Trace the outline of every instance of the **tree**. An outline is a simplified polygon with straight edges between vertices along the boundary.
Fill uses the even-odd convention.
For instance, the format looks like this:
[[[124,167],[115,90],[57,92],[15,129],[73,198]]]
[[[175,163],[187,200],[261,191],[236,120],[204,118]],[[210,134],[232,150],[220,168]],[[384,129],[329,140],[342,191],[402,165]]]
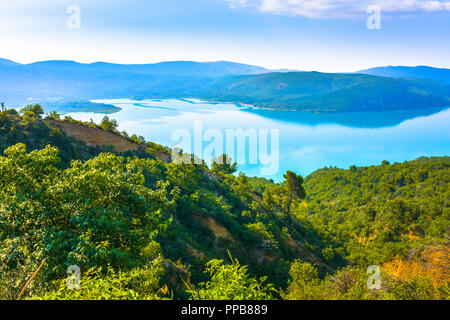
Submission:
[[[105,116],[102,120],[100,124],[100,126],[104,131],[111,132],[115,132],[117,131],[118,123],[117,121],[113,119],[111,121],[108,116]]]
[[[198,182],[201,178],[195,166],[196,165],[180,163],[182,164],[171,163],[166,164],[167,174],[167,180],[187,193],[190,190],[196,189],[194,187]]]
[[[286,194],[283,203],[287,214],[289,215],[291,210],[291,206],[293,201],[299,199],[305,199],[306,195],[303,185],[303,179],[300,175],[296,175],[293,171],[287,171],[284,177],[285,181],[284,182],[284,187]]]
[[[291,265],[290,269],[289,274],[291,278],[289,285],[286,291],[282,296],[284,300],[307,300],[316,299],[318,295],[318,287],[320,283],[317,268],[307,262],[303,262],[299,260],[295,260]]]
[[[222,154],[222,155],[212,160],[212,167],[211,171],[217,174],[221,173],[222,174],[232,174],[236,172],[237,168],[237,163],[233,163],[231,158],[226,155],[227,154]]]
[[[38,126],[37,122],[41,117],[41,115],[45,113],[44,112],[42,108],[39,104],[34,104],[36,105],[29,105],[21,109],[20,112],[22,115],[22,120],[21,122],[23,125],[30,126],[34,128]]]
[[[28,113],[31,113],[38,117],[39,117],[44,114],[44,110],[43,109],[39,104],[34,104],[36,105],[28,105],[20,110],[20,112],[24,115]]]
[[[63,170],[56,167],[60,160],[57,155],[58,149],[50,146],[27,154],[25,144],[18,144],[7,149],[4,157],[0,157],[0,201],[1,205],[0,220],[0,234],[2,238],[0,249],[0,268],[1,280],[8,282],[12,288],[23,287],[23,281],[45,257],[46,263],[40,275],[41,281],[48,282],[64,275],[69,265],[76,265],[84,270],[94,267],[112,267],[117,270],[143,266],[147,260],[143,254],[148,246],[158,234],[166,229],[171,220],[169,216],[174,204],[168,197],[167,183],[159,182],[154,190],[145,186],[145,178],[141,172],[136,172],[123,158],[110,154],[103,154],[98,157],[85,162],[73,161],[69,168]],[[23,279],[17,278],[18,270]]]
[[[59,113],[55,111],[51,111],[48,115],[48,118],[51,119],[56,120],[60,120],[61,118],[60,114]]]
[[[263,206],[268,209],[271,210],[275,202],[274,201],[273,195],[271,190],[267,189],[266,189],[263,194]]]

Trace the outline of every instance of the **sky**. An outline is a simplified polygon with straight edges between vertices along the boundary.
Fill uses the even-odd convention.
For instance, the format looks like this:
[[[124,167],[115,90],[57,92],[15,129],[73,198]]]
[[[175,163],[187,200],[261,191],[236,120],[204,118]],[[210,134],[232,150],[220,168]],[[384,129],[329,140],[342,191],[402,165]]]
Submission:
[[[377,66],[396,65],[428,65],[436,67],[450,68],[450,0],[216,0],[0,0],[0,57],[22,63],[28,63],[45,60],[71,60],[88,63],[99,61],[119,63],[151,63],[180,60],[209,61],[231,61],[261,66],[272,69],[315,70],[325,72],[351,72]]]

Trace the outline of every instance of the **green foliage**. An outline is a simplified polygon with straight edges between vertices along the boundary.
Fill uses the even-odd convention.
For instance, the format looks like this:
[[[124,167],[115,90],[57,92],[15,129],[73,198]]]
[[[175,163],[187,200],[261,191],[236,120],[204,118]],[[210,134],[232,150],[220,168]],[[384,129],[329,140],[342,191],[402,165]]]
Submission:
[[[56,286],[56,290],[37,295],[32,299],[41,300],[158,300],[164,297],[164,293],[160,286],[161,278],[164,274],[164,270],[161,259],[152,262],[144,267],[126,272],[116,271],[110,267],[104,272],[101,267],[89,269],[86,273],[81,276],[79,289],[69,289],[67,282],[71,277],[55,281]]]
[[[54,120],[60,120],[61,118],[60,114],[55,111],[51,111],[48,115],[48,118]]]
[[[261,278],[259,281],[249,276],[247,271],[247,267],[241,266],[236,259],[231,265],[224,265],[222,260],[212,260],[206,264],[206,272],[211,277],[210,281],[204,283],[200,283],[199,289],[191,289],[188,291],[192,296],[191,298],[195,300],[272,300],[276,291],[272,284],[264,284],[267,278]]]
[[[0,114],[0,155],[7,148],[18,143],[24,143],[27,147],[27,151],[31,151],[45,148],[49,144],[58,148],[62,166],[68,166],[71,160],[86,160],[99,154],[103,151],[103,148],[87,146],[84,142],[67,137],[60,128],[52,124],[45,120],[41,120],[39,116],[30,111],[26,111],[27,116],[20,117],[15,110],[6,110]]]
[[[433,283],[430,278],[417,276],[407,282],[397,279],[388,278],[384,280],[384,284],[382,294],[383,299],[388,300],[448,300],[450,297],[450,284],[448,281],[437,288]]]
[[[42,108],[39,104],[34,104],[36,105],[29,105],[21,109],[20,112],[23,115],[32,114],[39,117],[44,114],[44,112]]]
[[[108,116],[105,116],[102,120],[100,124],[100,126],[104,131],[111,132],[117,132],[117,129],[118,125],[117,121],[113,119],[111,121]]]
[[[309,300],[316,299],[319,293],[316,287],[319,285],[320,281],[318,275],[317,269],[309,263],[303,263],[297,260],[292,263],[291,268],[289,273],[292,280],[291,281],[287,293],[283,295],[283,299],[292,300]]]
[[[82,268],[101,267],[111,266],[117,270],[137,267],[145,263],[144,256],[149,244],[160,232],[165,230],[170,220],[168,214],[173,209],[166,183],[158,182],[155,189],[145,188],[145,177],[140,173],[128,168],[124,159],[111,154],[103,154],[84,163],[74,161],[69,168],[62,170],[55,167],[58,162],[57,149],[49,146],[45,149],[27,154],[22,143],[6,149],[4,157],[0,157],[0,232],[2,243],[0,251],[0,268],[3,281],[16,281],[14,274],[17,268],[23,268],[28,275],[44,257],[48,259],[43,274],[43,282],[63,275],[69,265],[77,265]]]
[[[20,110],[20,114],[22,115],[22,119],[21,123],[26,126],[31,126],[29,127],[36,128],[38,125],[38,120],[44,112],[41,106],[37,104],[35,105],[29,105],[25,107]]]
[[[434,300],[439,299],[446,300],[449,296],[449,283],[447,282],[437,287],[433,285],[430,279],[426,277],[415,277],[409,281],[405,281],[385,274],[380,280],[380,289],[368,289],[367,284],[369,275],[362,268],[354,267],[347,267],[338,271],[333,275],[327,275],[323,280],[318,277],[317,269],[308,263],[302,263],[296,260],[291,266],[290,272],[291,280],[286,292],[282,292],[283,299],[292,300]]]
[[[286,291],[282,295],[283,299],[292,300],[367,300],[382,299],[382,295],[381,291],[371,290],[367,287],[367,280],[369,275],[365,273],[362,269],[355,267],[347,267],[340,270],[333,275],[327,275],[324,279],[320,279],[316,268],[310,264],[299,261],[294,261],[291,266],[290,273],[291,279],[290,284]]]
[[[117,112],[122,109],[113,105],[93,102],[89,101],[59,101],[57,102],[46,102],[45,107],[46,110],[52,110],[63,113],[76,112],[90,112],[102,114],[111,114]]]
[[[247,228],[265,243],[266,243],[275,248],[277,247],[277,242],[273,234],[267,230],[267,227],[260,221],[255,223],[245,225]]]
[[[281,288],[281,297],[289,299],[448,299],[448,281],[436,285],[436,279],[428,280],[421,276],[416,279],[394,281],[384,274],[382,291],[367,290],[367,266],[409,257],[412,251],[438,243],[447,243],[449,228],[449,157],[434,158],[362,168],[352,166],[349,170],[321,169],[304,179],[290,170],[281,184],[261,178],[250,178],[242,173],[236,176],[236,164],[222,154],[209,170],[205,164],[164,163],[155,156],[168,154],[168,149],[135,136],[121,135],[143,145],[143,150],[126,154],[100,153],[105,149],[88,147],[83,142],[66,137],[58,125],[58,115],[53,113],[43,121],[39,107],[27,106],[20,116],[12,109],[0,113],[0,151],[5,151],[0,161],[0,298],[15,299],[28,278],[45,258],[44,267],[27,291],[27,298],[60,299],[151,299],[166,296],[169,291],[178,299],[271,299],[279,296],[275,288]],[[77,292],[69,290],[64,286],[67,267],[75,264],[82,268],[84,288]],[[93,121],[85,123],[67,117],[64,121],[99,128]],[[113,120],[105,119],[105,129],[117,134]],[[237,258],[231,265],[224,265],[228,250]],[[188,292],[181,278],[190,286]],[[202,272],[206,262],[206,273]]]
[[[145,138],[142,136],[138,136],[135,134],[133,134],[130,138],[130,140],[139,144],[145,144],[146,142]],[[114,119],[113,121],[115,121]],[[114,129],[116,129],[115,127]]]
[[[212,160],[212,167],[211,171],[214,173],[219,174],[232,174],[236,172],[237,168],[237,163],[233,163],[231,158],[224,154]]]
[[[286,196],[283,200],[283,207],[285,208],[288,215],[290,215],[292,202],[297,199],[302,199],[306,197],[305,191],[303,187],[303,178],[291,171],[287,171],[287,172],[284,176],[285,179],[284,184]]]
[[[361,168],[352,170],[330,169],[322,169],[309,176],[305,182],[307,206],[299,206],[293,214],[301,221],[310,223],[323,239],[328,239],[334,251],[345,252],[344,258],[356,264],[366,266],[391,260],[397,255],[406,256],[411,248],[449,238],[450,212],[446,204],[450,199],[450,192],[448,188],[450,181],[450,158],[422,158],[411,162]]]

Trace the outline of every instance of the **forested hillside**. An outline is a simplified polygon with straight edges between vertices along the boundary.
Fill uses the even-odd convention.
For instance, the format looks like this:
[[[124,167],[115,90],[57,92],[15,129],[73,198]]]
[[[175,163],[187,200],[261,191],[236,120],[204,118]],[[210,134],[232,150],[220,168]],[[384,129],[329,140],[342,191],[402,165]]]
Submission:
[[[424,159],[399,164],[387,164],[366,168],[322,169],[305,178],[288,171],[283,183],[277,184],[261,178],[252,178],[236,173],[238,168],[219,157],[212,166],[179,164],[175,161],[162,161],[156,153],[169,153],[168,149],[135,136],[117,132],[117,123],[106,118],[99,124],[78,122],[69,118],[61,119],[55,112],[43,119],[41,106],[28,106],[19,113],[9,110],[0,113],[0,224],[0,298],[9,299],[329,299],[449,299],[448,256],[450,157]],[[94,146],[67,136],[58,124],[63,121],[105,131],[140,145],[138,149],[119,154],[112,146]],[[76,265],[82,270],[80,290],[70,290],[67,286],[67,267]],[[370,274],[365,272],[370,265],[380,266],[383,285],[371,291],[366,284]],[[32,274],[37,275],[27,284]]]
[[[293,110],[321,112],[385,111],[439,107],[444,108],[450,106],[450,86],[444,83],[427,80],[395,78],[389,78],[358,74],[334,74],[314,72],[289,72],[287,73],[269,73],[257,75],[248,75],[223,77],[211,82],[197,90],[192,91],[193,95],[206,99],[237,102],[249,104],[259,107],[270,108],[280,110]]]

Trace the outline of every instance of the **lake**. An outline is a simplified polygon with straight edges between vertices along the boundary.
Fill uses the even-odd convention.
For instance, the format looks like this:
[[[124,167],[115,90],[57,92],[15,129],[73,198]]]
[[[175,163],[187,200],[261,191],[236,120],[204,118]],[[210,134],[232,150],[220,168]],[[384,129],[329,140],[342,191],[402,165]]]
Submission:
[[[337,114],[319,114],[256,109],[251,107],[225,103],[213,103],[193,99],[147,100],[137,101],[125,99],[99,100],[92,101],[118,106],[123,110],[107,116],[118,121],[120,131],[124,130],[129,133],[144,136],[147,140],[171,147],[179,146],[179,141],[174,140],[172,136],[175,132],[189,132],[192,136],[192,150],[198,156],[203,157],[201,149],[195,150],[194,127],[201,127],[203,133],[222,133],[225,138],[227,130],[233,129],[254,130],[260,139],[260,132],[268,132],[268,150],[275,145],[275,137],[270,134],[275,130],[279,135],[279,169],[268,174],[260,170],[268,165],[259,161],[254,164],[248,163],[239,165],[239,170],[250,176],[264,176],[280,182],[286,170],[291,170],[305,176],[320,168],[334,166],[341,168],[347,168],[352,165],[361,166],[378,165],[384,160],[391,162],[402,162],[424,156],[446,156],[450,154],[450,109],[423,116],[425,112],[419,111],[376,112]],[[68,114],[73,118],[84,121],[92,119],[98,124],[105,114],[78,112]],[[203,142],[203,148],[208,147],[208,142]]]

